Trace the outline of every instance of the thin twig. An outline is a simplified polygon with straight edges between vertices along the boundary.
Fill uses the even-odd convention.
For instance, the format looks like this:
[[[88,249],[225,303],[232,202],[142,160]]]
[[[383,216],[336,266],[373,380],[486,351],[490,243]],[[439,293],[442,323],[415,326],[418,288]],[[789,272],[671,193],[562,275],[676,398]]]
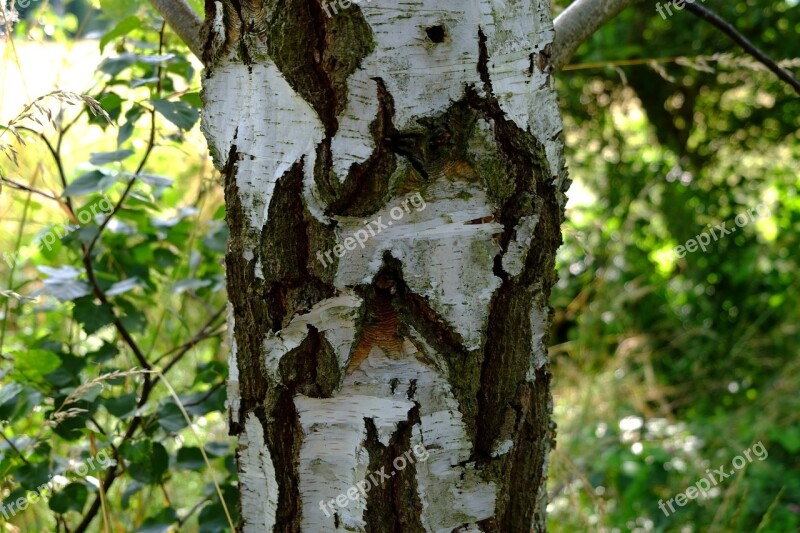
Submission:
[[[206,339],[209,334],[204,333],[206,330],[210,329],[213,324],[224,312],[226,308],[225,306],[221,306],[194,337],[182,346],[167,352],[157,359],[158,361],[174,352],[178,353],[163,367],[162,371],[165,372],[172,368],[184,355],[201,341]]]
[[[1,429],[0,432],[0,436],[14,451],[26,465],[30,465],[30,464],[23,455],[20,451],[13,443],[5,434]]]
[[[754,45],[731,24],[709,9],[699,4],[686,2],[685,8],[694,15],[712,24],[738,44],[749,54],[763,64],[779,78],[790,86],[800,95],[800,82],[790,73],[776,64],[772,59]]]
[[[185,0],[150,0],[151,3],[168,24],[198,58],[202,58],[203,46],[201,31],[203,20],[189,5]]]
[[[112,212],[105,219],[101,224],[89,245],[85,248],[84,257],[88,257],[99,239],[102,233],[111,220],[117,213],[121,209],[124,202],[131,191],[138,177],[142,171],[155,145],[156,125],[156,112],[153,108],[151,111],[151,122],[147,148],[135,172]],[[156,96],[160,96],[162,89],[162,67],[158,65],[156,75],[158,79],[155,91]],[[166,27],[165,23],[162,23],[158,53],[160,56],[163,52],[164,33]]]
[[[178,519],[177,525],[181,528],[185,523],[200,507],[211,499],[211,496],[207,496],[207,497],[199,501],[188,511],[184,517]]]
[[[61,203],[60,199],[43,191],[34,188],[19,182],[10,179],[5,177],[0,177],[0,181],[10,186],[11,188],[36,194],[51,200]]]

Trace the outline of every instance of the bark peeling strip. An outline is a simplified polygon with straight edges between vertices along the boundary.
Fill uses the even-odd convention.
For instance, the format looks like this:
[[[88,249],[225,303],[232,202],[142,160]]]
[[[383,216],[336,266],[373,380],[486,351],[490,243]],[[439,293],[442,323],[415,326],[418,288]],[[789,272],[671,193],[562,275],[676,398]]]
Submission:
[[[236,180],[243,211],[249,215],[249,231],[246,253],[252,255],[269,214],[269,207],[277,181],[298,162],[304,160],[304,194],[309,211],[322,222],[327,220],[314,192],[313,175],[317,146],[324,137],[322,123],[310,105],[293,90],[272,60],[265,60],[264,64],[248,66],[229,62],[217,67],[213,76],[204,81],[206,104],[203,109],[202,126],[217,167],[224,168],[232,146],[236,146],[237,163]]]
[[[550,311],[547,305],[544,305],[538,301],[534,301],[530,314],[531,328],[531,360],[526,379],[533,382],[537,372],[547,364],[548,359],[547,346],[545,342],[545,338],[549,330],[550,322]]]
[[[266,371],[276,385],[282,381],[279,370],[281,360],[286,354],[300,346],[308,334],[308,327],[312,326],[322,333],[333,348],[337,356],[340,368],[346,367],[356,333],[356,323],[363,300],[351,291],[344,291],[341,295],[324,300],[316,305],[306,314],[296,315],[288,325],[276,333],[268,335],[264,342]]]
[[[229,413],[229,420],[239,422],[240,395],[239,384],[239,372],[237,356],[237,346],[234,333],[235,329],[235,321],[232,304],[229,300],[227,304],[227,337],[230,348],[229,359],[228,357],[229,373],[227,387],[228,388],[226,401]]]
[[[521,274],[526,261],[528,252],[531,248],[536,227],[539,220],[539,215],[532,215],[530,216],[522,217],[519,224],[514,229],[514,237],[509,244],[508,248],[502,259],[502,264],[504,271],[513,276],[517,276]]]
[[[482,344],[482,333],[486,327],[492,295],[500,284],[500,279],[493,274],[493,257],[501,251],[494,237],[503,232],[503,226],[495,222],[466,224],[471,221],[491,217],[494,207],[490,205],[484,191],[464,182],[451,182],[441,177],[425,189],[426,210],[407,213],[401,220],[391,221],[388,208],[380,214],[389,226],[367,242],[364,249],[357,248],[349,253],[345,260],[339,262],[334,285],[341,289],[362,284],[370,284],[382,265],[384,253],[389,252],[404,265],[404,280],[413,291],[430,302],[431,307],[451,325],[460,336],[467,350],[477,350]],[[343,234],[348,235],[364,226],[361,218],[338,217]],[[403,198],[396,198],[389,201],[388,206],[399,205]]]
[[[239,462],[240,466],[239,483],[241,494],[242,515],[244,520],[244,525],[243,529],[245,533],[261,533],[272,530],[276,522],[276,516],[278,500],[278,489],[274,467],[270,453],[265,443],[263,426],[255,414],[251,413],[247,417],[244,430],[240,438]]]

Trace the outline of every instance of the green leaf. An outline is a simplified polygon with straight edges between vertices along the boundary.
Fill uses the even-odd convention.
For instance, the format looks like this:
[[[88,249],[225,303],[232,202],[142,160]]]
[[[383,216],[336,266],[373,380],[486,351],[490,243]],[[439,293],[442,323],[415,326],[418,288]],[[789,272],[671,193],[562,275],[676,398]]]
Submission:
[[[110,163],[122,161],[134,154],[134,150],[126,149],[124,150],[120,150],[109,152],[102,152],[92,153],[90,159],[90,163],[94,165],[99,166]]]
[[[43,281],[44,285],[42,292],[49,294],[54,297],[63,302],[70,301],[87,295],[91,293],[88,283],[80,280],[68,280],[48,279]]]
[[[49,351],[35,349],[24,352],[18,352],[12,355],[15,362],[14,373],[20,377],[17,381],[26,380],[40,381],[44,379],[44,376],[60,367],[62,363],[60,358],[56,354]]]
[[[102,72],[110,75],[115,76],[136,63],[137,59],[136,54],[128,53],[124,53],[119,56],[108,58],[102,61],[98,68]]]
[[[800,451],[800,426],[791,426],[793,427],[782,428],[779,430],[774,430],[770,431],[770,437],[777,442],[791,454],[795,454]]]
[[[75,300],[73,311],[73,318],[80,324],[87,335],[92,335],[102,328],[113,323],[114,317],[112,309],[109,305],[105,304],[98,305],[93,302],[93,298],[89,297],[86,297]]]
[[[106,342],[98,350],[93,352],[87,353],[86,357],[93,362],[98,363],[102,363],[107,361],[118,355],[119,351],[114,344]]]
[[[167,268],[172,267],[179,263],[180,259],[178,255],[174,253],[170,250],[163,248],[158,248],[153,252],[154,260],[156,265],[162,268]]]
[[[138,287],[142,286],[142,282],[137,277],[134,277],[115,283],[105,291],[107,296],[116,296],[130,291]]]
[[[192,83],[195,72],[192,62],[182,56],[178,56],[166,66],[166,71],[168,72],[184,78],[190,83]],[[192,102],[182,96],[181,99],[187,101],[191,104]],[[199,94],[196,92],[194,93],[186,93],[189,94]],[[199,107],[199,105],[195,107]]]
[[[68,353],[62,353],[58,355],[61,360],[61,366],[54,371],[47,374],[46,378],[49,383],[56,388],[75,387],[79,386],[82,382],[80,374],[84,369],[86,365],[86,360],[82,357],[77,357]],[[95,391],[92,387],[88,392]]]
[[[179,98],[193,107],[198,109],[202,107],[202,101],[199,92],[193,92],[189,93],[186,93]]]
[[[196,371],[193,385],[204,383],[208,384],[217,383],[223,380],[227,377],[228,373],[227,365],[219,361],[211,361],[199,364]]]
[[[47,462],[41,462],[39,463],[31,463],[23,465],[18,468],[14,477],[15,481],[19,483],[24,487],[36,487],[50,480],[50,471]]]
[[[212,284],[211,280],[190,279],[178,280],[174,285],[173,290],[174,294],[181,294],[185,292],[193,292],[197,290],[208,286]]]
[[[158,55],[140,55],[136,58],[138,62],[146,65],[155,65],[160,63],[169,62],[177,56],[171,52],[166,54]]]
[[[88,283],[75,279],[84,272],[74,267],[68,266],[64,266],[56,268],[45,266],[38,266],[37,269],[50,277],[43,280],[43,287],[39,292],[47,293],[62,301],[70,301],[87,295],[91,292]]]
[[[165,117],[169,121],[178,127],[183,130],[190,130],[199,118],[199,114],[198,109],[183,101],[173,102],[163,99],[152,100],[152,104],[156,111]]]
[[[153,77],[141,78],[136,78],[132,80],[131,85],[130,83],[131,88],[137,88],[148,84],[155,85],[159,82],[159,78],[154,76]]]
[[[121,505],[123,509],[130,509],[130,499],[142,490],[146,486],[134,480],[133,479],[126,487],[122,494],[120,501]]]
[[[83,195],[95,192],[108,190],[118,179],[118,174],[102,169],[97,169],[81,175],[70,183],[63,192],[62,197],[69,197],[79,195]]]
[[[181,396],[180,398],[185,408],[190,415],[197,416],[202,416],[213,411],[224,411],[224,406],[227,394],[226,387],[219,386],[210,392],[206,391],[186,396]]]
[[[89,495],[88,490],[85,484],[77,482],[72,482],[61,490],[54,493],[49,501],[49,508],[55,512],[63,514],[69,511],[75,511],[80,513],[85,505]]]
[[[132,392],[113,398],[103,399],[102,404],[106,409],[107,411],[118,418],[123,418],[132,413],[136,409],[137,397],[136,393]]]
[[[196,447],[184,447],[177,451],[177,465],[179,469],[182,469],[195,471],[205,467],[206,465],[200,449]]]
[[[172,179],[161,176],[154,175],[150,174],[139,174],[139,179],[145,183],[156,188],[166,188],[171,187],[173,183]]]
[[[132,31],[141,27],[141,23],[139,17],[135,16],[129,16],[123,20],[111,30],[101,37],[100,42],[100,51],[103,52],[108,43],[131,32]]]
[[[227,250],[227,244],[229,236],[229,231],[227,225],[224,223],[216,223],[208,233],[203,237],[202,242],[209,250],[224,255]]]
[[[116,122],[120,116],[123,100],[119,95],[113,92],[107,92],[98,98],[98,102],[104,111],[105,110],[111,120]],[[89,123],[99,125],[104,128],[108,125],[107,119],[101,115],[89,114]]]
[[[199,533],[218,533],[230,530],[223,507],[220,503],[216,502],[205,506],[200,512],[198,517]]]
[[[69,265],[65,265],[58,267],[52,267],[43,265],[36,267],[39,271],[47,275],[49,279],[70,280],[75,279],[85,271]]]
[[[149,484],[157,484],[161,481],[169,466],[169,458],[166,449],[159,443],[144,439],[135,442],[127,441],[120,447],[120,453],[129,463],[128,470],[132,478],[142,483]]]
[[[157,413],[157,422],[163,429],[169,433],[178,432],[187,426],[187,423],[178,405],[171,400],[167,400],[159,409]]]
[[[204,448],[206,452],[209,457],[220,457],[228,454],[230,450],[230,442],[226,441],[212,441],[205,445]]]
[[[167,533],[172,530],[172,526],[179,520],[176,511],[171,508],[163,508],[157,515],[149,517],[143,522],[141,527],[135,533]]]
[[[147,318],[143,312],[132,303],[123,298],[119,298],[114,301],[118,308],[122,310],[126,315],[119,319],[128,330],[138,332],[143,331],[147,324]]]
[[[133,134],[137,120],[141,117],[143,110],[137,105],[135,105],[125,113],[126,122],[120,126],[117,139],[117,145],[120,146],[126,142]]]
[[[219,499],[215,497],[212,501],[201,509],[198,519],[199,529],[199,533],[221,533],[230,531],[230,527],[227,520],[225,512]],[[234,525],[238,522],[239,518],[237,502],[238,498],[238,491],[231,485],[226,484],[221,487],[226,504]],[[209,488],[213,490],[213,486]]]
[[[15,382],[10,382],[0,388],[0,421],[12,422],[25,416],[35,407],[41,404],[42,400],[42,394],[32,387],[28,387]]]
[[[65,440],[74,441],[85,438],[85,434],[86,428],[93,414],[97,409],[98,403],[96,400],[88,401],[82,399],[70,404],[63,410],[80,410],[76,412],[70,413],[69,417],[58,420],[58,424],[53,429],[54,432]],[[60,398],[55,401],[56,405],[60,405],[65,398]]]

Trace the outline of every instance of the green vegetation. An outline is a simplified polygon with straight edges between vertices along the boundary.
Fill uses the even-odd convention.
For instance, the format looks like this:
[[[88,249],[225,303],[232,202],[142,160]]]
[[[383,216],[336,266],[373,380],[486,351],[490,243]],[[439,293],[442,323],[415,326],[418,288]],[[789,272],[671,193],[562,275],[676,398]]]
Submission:
[[[798,328],[800,201],[797,191],[800,163],[799,100],[796,94],[751,61],[714,29],[682,11],[666,22],[646,7],[627,11],[597,34],[571,62],[581,64],[680,56],[686,58],[647,64],[567,70],[556,76],[564,114],[568,161],[573,185],[559,258],[560,281],[551,300],[557,314],[551,339],[559,449],[552,457],[550,523],[553,532],[619,528],[623,531],[796,531],[800,526],[800,446]],[[777,60],[796,58],[800,11],[794,2],[734,2],[712,7]],[[711,499],[690,501],[668,517],[658,508],[659,499],[669,500],[722,464],[731,471],[731,459],[761,440],[770,454],[720,483]],[[730,229],[735,216],[763,203],[771,214],[679,259],[671,253],[672,248],[725,221]],[[717,60],[698,58],[718,54]]]
[[[181,45],[161,29],[161,23],[143,4],[94,15],[108,31],[99,44],[107,52],[94,80],[85,80],[88,98],[61,92],[41,98],[22,116],[8,122],[2,132],[2,235],[0,247],[9,252],[0,272],[4,286],[0,327],[3,385],[0,389],[0,468],[3,480],[3,503],[10,504],[58,475],[68,483],[47,502],[40,501],[13,516],[12,522],[24,531],[55,531],[62,522],[73,532],[110,481],[104,471],[82,472],[79,466],[100,452],[125,461],[125,471],[114,481],[89,530],[101,532],[105,514],[109,530],[164,531],[179,524],[185,531],[225,531],[228,522],[212,478],[216,478],[236,520],[235,469],[224,406],[226,391],[224,256],[227,235],[221,189],[197,126],[200,105],[198,68]],[[99,205],[98,216],[81,216],[81,211]],[[24,26],[33,35],[36,19]],[[36,66],[21,64],[23,73]]]

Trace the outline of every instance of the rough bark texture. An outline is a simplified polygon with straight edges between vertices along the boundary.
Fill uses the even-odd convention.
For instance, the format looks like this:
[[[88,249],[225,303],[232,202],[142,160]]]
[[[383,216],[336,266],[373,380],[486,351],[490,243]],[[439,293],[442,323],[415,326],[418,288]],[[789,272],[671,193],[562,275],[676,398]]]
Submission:
[[[554,33],[547,1],[415,0],[403,3],[375,0],[345,7],[308,0],[207,0],[203,126],[216,163],[223,173],[231,237],[227,257],[231,345],[229,400],[232,434],[238,436],[242,531],[544,531],[547,457],[554,440],[546,351],[550,312],[548,303],[567,185],[559,137],[561,126],[550,77],[549,52]],[[348,489],[370,482],[362,497],[347,498]]]

